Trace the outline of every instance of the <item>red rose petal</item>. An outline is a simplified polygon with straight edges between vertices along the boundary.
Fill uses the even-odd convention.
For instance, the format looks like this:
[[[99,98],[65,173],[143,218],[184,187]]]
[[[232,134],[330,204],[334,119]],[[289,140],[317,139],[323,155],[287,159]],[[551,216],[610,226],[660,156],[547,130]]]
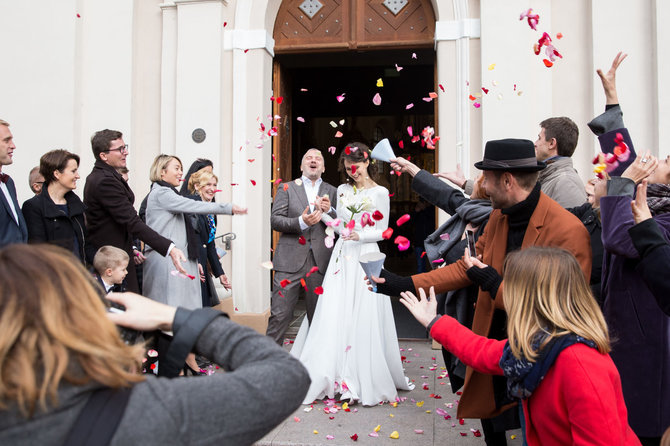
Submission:
[[[393,228],[389,228],[384,231],[383,231],[382,235],[383,239],[388,240],[392,237],[393,232]]]
[[[396,223],[398,227],[410,220],[410,216],[409,214],[405,214],[399,218]]]
[[[324,291],[323,288],[324,287],[319,286],[314,289],[314,293],[318,295],[322,295]]]
[[[287,279],[283,279],[280,283],[280,285],[283,289],[284,288],[289,284],[291,283],[291,281]]]
[[[373,212],[372,217],[373,219],[378,221],[383,219],[384,218],[382,213],[378,210],[377,210]]]
[[[553,66],[553,62],[552,62],[547,59],[543,59],[544,65],[547,67],[551,67]]]
[[[298,240],[298,241],[301,245],[305,245],[306,244],[306,240],[304,236],[300,236]]]
[[[256,185],[256,181],[254,180],[250,180],[251,184],[255,186]]]

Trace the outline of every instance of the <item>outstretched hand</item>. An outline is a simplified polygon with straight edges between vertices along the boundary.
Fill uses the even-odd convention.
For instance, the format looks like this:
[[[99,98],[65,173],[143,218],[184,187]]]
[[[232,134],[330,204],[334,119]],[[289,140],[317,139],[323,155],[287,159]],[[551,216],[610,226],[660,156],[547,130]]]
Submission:
[[[147,331],[159,330],[168,331],[172,330],[172,325],[176,311],[176,308],[157,302],[134,293],[127,292],[125,293],[111,293],[105,296],[110,301],[123,305],[127,310],[117,313],[107,313],[108,318],[115,324],[136,330]]]
[[[631,207],[635,223],[638,224],[648,219],[652,218],[651,212],[648,206],[647,201],[647,184],[648,182],[645,178],[637,187],[637,194],[635,200],[631,201]]]
[[[615,57],[610,68],[607,73],[603,73],[601,69],[597,69],[597,73],[601,80],[604,90],[606,98],[606,105],[614,104],[618,104],[618,97],[616,87],[616,72],[619,66],[627,56],[625,53],[619,52]]]
[[[390,164],[391,168],[395,171],[399,171],[402,173],[407,173],[414,177],[420,170],[419,167],[410,161],[402,157],[397,157],[390,160]]]
[[[648,149],[644,155],[637,157],[624,171],[621,175],[621,177],[632,179],[637,184],[650,175],[658,167],[658,159],[652,155]]]
[[[182,274],[187,275],[187,271],[183,267],[181,262],[186,262],[187,258],[181,250],[176,247],[173,247],[169,254],[176,269]]]
[[[429,296],[427,297],[423,288],[419,289],[420,300],[412,293],[408,291],[402,292],[400,301],[424,327],[427,327],[430,323],[437,315],[437,300],[435,296],[434,287],[431,286],[429,290]]]
[[[235,215],[243,215],[248,213],[248,209],[235,205],[233,205],[232,208],[232,213]]]
[[[437,177],[446,179],[461,188],[465,185],[466,179],[463,173],[460,163],[456,166],[456,171],[440,172],[432,174]]]

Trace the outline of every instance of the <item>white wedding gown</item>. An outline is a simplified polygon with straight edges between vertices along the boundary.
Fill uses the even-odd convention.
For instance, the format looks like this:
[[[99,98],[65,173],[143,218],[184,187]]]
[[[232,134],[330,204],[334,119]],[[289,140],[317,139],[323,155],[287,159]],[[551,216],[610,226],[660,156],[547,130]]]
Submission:
[[[366,204],[365,210],[355,215],[356,225],[354,229],[360,236],[360,241],[343,241],[340,237],[336,242],[323,282],[323,294],[319,297],[311,326],[305,317],[290,353],[303,363],[309,372],[312,383],[302,404],[310,404],[315,400],[334,397],[340,393],[342,400],[357,401],[364,405],[376,405],[383,401],[396,401],[397,389],[410,390],[415,387],[405,377],[401,360],[391,304],[388,296],[369,291],[363,278],[365,274],[358,260],[362,254],[379,251],[377,241],[382,240],[382,232],[387,229],[389,218],[389,201],[388,190],[381,186],[355,192],[352,186],[345,184],[338,186],[337,205],[337,215],[340,220],[339,231],[351,220],[352,212],[346,207],[356,204]],[[376,222],[374,226],[361,227],[362,212],[372,213],[376,210],[380,211],[384,218]]]

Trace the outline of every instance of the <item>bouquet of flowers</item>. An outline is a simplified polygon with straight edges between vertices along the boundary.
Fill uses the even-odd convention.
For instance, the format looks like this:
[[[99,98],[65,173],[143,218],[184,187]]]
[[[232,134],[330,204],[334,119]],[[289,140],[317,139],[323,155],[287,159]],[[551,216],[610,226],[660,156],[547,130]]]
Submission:
[[[364,227],[367,225],[373,226],[375,224],[372,217],[368,211],[372,210],[374,206],[370,197],[366,196],[361,197],[357,196],[359,192],[354,185],[353,190],[353,194],[349,193],[342,194],[338,199],[338,205],[343,205],[351,214],[350,219],[340,231],[340,235],[347,238],[352,232],[356,223],[355,218],[357,214],[362,214],[361,219],[361,226]],[[338,227],[341,223],[340,218],[327,222],[325,245],[329,248],[333,247],[334,239],[334,227]],[[336,262],[338,262],[340,257],[342,248],[340,248]]]

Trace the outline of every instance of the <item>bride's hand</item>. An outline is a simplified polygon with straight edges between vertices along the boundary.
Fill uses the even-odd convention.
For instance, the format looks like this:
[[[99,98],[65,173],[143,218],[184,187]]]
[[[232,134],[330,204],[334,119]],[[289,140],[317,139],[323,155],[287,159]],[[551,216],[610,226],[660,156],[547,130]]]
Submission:
[[[359,241],[360,239],[360,237],[358,233],[354,231],[351,231],[349,235],[345,236],[342,236],[342,239],[345,240],[350,240]]]

